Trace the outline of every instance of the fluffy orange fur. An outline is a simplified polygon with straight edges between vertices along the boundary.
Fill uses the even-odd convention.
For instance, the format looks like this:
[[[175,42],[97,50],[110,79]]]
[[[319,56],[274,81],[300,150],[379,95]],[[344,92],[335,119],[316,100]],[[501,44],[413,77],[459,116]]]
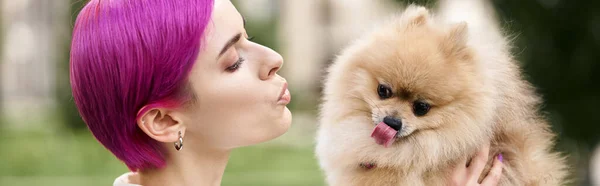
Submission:
[[[540,98],[535,94],[532,86],[521,77],[521,73],[506,44],[487,45],[476,37],[469,34],[469,26],[465,23],[448,24],[435,20],[424,7],[410,6],[398,17],[357,41],[342,52],[330,67],[324,85],[323,101],[321,108],[316,153],[329,185],[337,186],[396,185],[445,185],[451,168],[462,158],[475,154],[476,150],[487,141],[491,141],[489,165],[496,154],[503,153],[504,171],[499,185],[563,185],[567,174],[565,160],[556,152],[552,152],[554,136],[547,123],[539,113]],[[404,126],[394,144],[389,149],[377,144],[370,136],[374,127],[388,115],[401,118]],[[418,99],[433,105],[425,116],[414,116],[411,105]],[[380,83],[392,87],[394,97],[387,99],[380,99],[376,90]],[[359,167],[362,162],[374,162],[378,167],[369,170]]]

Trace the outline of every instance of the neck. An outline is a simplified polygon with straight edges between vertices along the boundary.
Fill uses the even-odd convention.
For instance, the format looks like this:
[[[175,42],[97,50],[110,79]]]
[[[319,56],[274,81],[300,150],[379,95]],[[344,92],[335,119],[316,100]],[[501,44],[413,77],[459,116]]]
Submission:
[[[188,149],[184,148],[179,151],[170,151],[171,155],[166,160],[166,166],[160,169],[146,170],[140,172],[141,180],[141,185],[146,186],[197,186],[219,186],[226,166],[229,158],[230,150],[218,149],[210,149],[204,148],[200,150],[193,149],[188,146]]]

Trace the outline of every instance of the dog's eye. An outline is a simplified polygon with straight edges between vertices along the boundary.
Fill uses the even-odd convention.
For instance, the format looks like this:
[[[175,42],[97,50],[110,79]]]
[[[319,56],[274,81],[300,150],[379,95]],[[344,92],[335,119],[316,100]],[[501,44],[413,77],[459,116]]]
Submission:
[[[421,101],[415,101],[413,104],[413,111],[416,116],[423,116],[427,114],[431,107],[428,103]]]
[[[392,92],[391,88],[387,87],[388,86],[382,85],[380,84],[378,87],[377,91],[380,98],[382,99],[386,99],[392,97]]]

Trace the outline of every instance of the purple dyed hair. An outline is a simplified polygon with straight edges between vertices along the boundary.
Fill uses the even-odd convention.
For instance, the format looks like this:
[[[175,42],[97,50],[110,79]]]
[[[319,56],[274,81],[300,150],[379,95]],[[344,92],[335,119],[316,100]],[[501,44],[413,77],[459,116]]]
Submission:
[[[136,120],[151,108],[173,108],[181,106],[193,98],[193,92],[186,90],[189,74],[201,48],[201,42],[212,12],[213,0],[91,0],[79,13],[74,27],[70,60],[70,79],[74,100],[83,119],[97,140],[128,166],[130,170],[135,171],[153,168],[160,168],[164,166],[164,152],[159,143],[148,136],[137,126]]]

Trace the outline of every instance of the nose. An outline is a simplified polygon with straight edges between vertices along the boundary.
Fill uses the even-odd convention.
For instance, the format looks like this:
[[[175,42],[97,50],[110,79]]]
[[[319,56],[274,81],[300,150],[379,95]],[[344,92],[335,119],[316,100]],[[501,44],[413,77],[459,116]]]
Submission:
[[[390,127],[398,131],[402,128],[402,121],[400,119],[390,116],[386,116],[382,121]]]
[[[275,76],[275,75],[281,67],[283,64],[283,60],[282,56],[278,53],[268,48],[264,47],[265,51],[266,50],[264,54],[265,56],[263,59],[263,64],[260,69],[259,75],[261,80],[267,80]]]

